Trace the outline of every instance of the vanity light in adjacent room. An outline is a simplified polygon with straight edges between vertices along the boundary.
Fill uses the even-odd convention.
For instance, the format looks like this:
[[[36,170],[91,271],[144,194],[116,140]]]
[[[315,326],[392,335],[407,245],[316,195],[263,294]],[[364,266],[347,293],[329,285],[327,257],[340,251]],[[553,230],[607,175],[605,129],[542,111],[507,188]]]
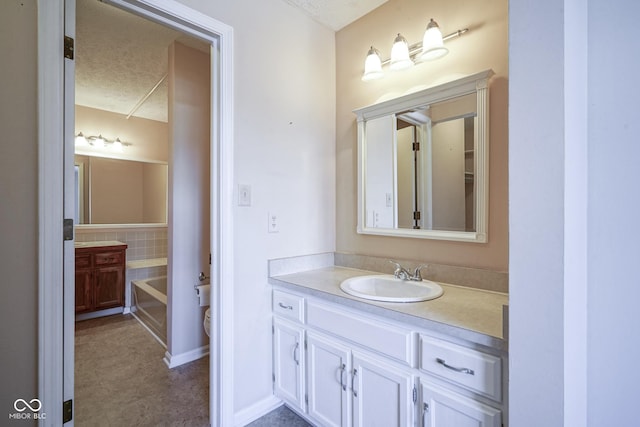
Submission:
[[[77,136],[75,138],[75,146],[78,147],[84,147],[89,146],[89,143],[85,137],[82,132],[79,132]]]
[[[428,61],[440,58],[446,55],[449,51],[443,44],[443,37],[438,24],[431,18],[423,37],[422,47],[422,51],[419,57],[419,61]]]
[[[106,143],[106,142],[102,136],[103,135],[100,135],[97,137],[92,141],[94,146],[98,148],[104,148]]]
[[[124,146],[118,137],[112,144],[112,150],[120,153],[124,152]]]
[[[382,64],[379,54],[378,50],[371,46],[366,58],[365,63],[365,70],[361,80],[366,81],[377,79],[383,77]]]
[[[414,64],[410,57],[409,52],[409,46],[407,41],[399,32],[394,41],[391,52],[390,68],[395,71],[402,70],[406,69],[414,65]]]

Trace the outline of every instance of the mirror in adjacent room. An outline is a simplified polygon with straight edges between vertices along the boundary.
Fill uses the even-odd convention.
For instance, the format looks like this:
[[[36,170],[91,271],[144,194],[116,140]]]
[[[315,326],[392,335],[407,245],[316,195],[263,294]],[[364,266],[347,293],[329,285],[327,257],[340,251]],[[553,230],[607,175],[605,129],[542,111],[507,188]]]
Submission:
[[[493,73],[490,70],[357,110],[358,118],[358,233],[479,242],[486,242],[488,217],[488,106],[487,82]]]
[[[168,168],[167,164],[107,158],[91,156],[75,155],[76,201],[76,224],[165,224],[167,220],[167,198]]]

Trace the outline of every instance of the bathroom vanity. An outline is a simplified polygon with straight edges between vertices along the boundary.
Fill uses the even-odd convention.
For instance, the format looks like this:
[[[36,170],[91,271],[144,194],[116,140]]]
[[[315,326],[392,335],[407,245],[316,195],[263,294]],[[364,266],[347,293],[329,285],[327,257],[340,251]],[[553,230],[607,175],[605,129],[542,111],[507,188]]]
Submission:
[[[75,242],[75,314],[87,313],[124,306],[125,269],[126,263],[126,252],[127,244],[117,241],[98,241],[94,242]]]
[[[370,271],[332,266],[312,270],[269,277],[273,288],[273,372],[274,394],[314,424],[326,426],[368,426],[372,425],[450,427],[470,426],[499,427],[506,424],[507,397],[506,392],[507,346],[503,329],[503,313],[507,298],[506,294],[443,284],[444,294],[438,299],[417,303],[391,303],[368,301],[341,292],[340,283],[347,278],[374,273]]]

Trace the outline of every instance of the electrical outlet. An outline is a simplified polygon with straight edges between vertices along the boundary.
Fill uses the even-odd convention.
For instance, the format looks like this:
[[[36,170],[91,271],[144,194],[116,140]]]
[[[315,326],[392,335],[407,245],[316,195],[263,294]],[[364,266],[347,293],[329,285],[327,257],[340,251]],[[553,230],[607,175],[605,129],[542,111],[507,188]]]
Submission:
[[[269,212],[268,215],[268,232],[271,233],[275,233],[279,232],[279,219],[277,215],[273,213]]]

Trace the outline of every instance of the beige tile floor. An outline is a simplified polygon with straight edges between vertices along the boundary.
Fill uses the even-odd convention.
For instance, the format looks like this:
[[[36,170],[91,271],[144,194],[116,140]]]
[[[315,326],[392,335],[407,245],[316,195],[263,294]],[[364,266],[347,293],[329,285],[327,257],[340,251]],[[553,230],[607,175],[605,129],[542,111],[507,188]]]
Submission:
[[[169,370],[163,361],[164,349],[131,315],[116,315],[76,323],[75,344],[75,423],[77,427],[98,426],[208,426],[208,382],[209,374],[208,357]]]

